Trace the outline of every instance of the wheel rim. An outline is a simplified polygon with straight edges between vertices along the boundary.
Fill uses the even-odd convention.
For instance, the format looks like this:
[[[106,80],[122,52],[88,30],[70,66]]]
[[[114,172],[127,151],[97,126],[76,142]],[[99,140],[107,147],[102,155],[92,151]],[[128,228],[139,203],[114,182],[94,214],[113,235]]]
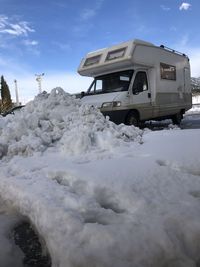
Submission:
[[[131,114],[128,118],[127,123],[128,121],[128,125],[138,126],[138,118],[137,120],[136,115]]]

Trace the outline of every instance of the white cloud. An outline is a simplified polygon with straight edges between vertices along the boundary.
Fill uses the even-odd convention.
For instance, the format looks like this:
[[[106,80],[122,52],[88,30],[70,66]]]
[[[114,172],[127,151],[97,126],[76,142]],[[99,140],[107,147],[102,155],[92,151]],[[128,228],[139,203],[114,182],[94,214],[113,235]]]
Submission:
[[[160,6],[162,10],[167,11],[171,10],[172,9],[166,6],[162,5]]]
[[[14,36],[29,36],[27,35],[31,32],[35,32],[35,30],[29,26],[29,23],[25,21],[20,21],[13,18],[8,18],[8,17],[4,15],[0,15],[0,33],[4,34],[8,34]]]
[[[188,34],[184,34],[180,40],[179,41],[179,47],[183,48],[187,47],[189,41],[189,37]]]
[[[71,48],[70,44],[66,43],[56,42],[58,41],[53,41],[52,44],[58,48],[63,51],[69,51]]]
[[[96,3],[96,9],[100,9],[104,1],[105,0],[97,0]]]
[[[32,40],[29,38],[31,33],[35,32],[35,30],[31,27],[30,27],[28,22],[27,21],[23,21],[17,16],[8,17],[4,15],[0,15],[0,48],[2,48],[12,53],[15,52],[15,54],[19,54],[20,55],[23,53],[22,48],[24,51],[24,46],[28,52],[37,56],[41,54],[40,53],[38,46],[38,41],[36,40]],[[15,40],[16,42],[11,41],[11,40]]]
[[[67,5],[69,4],[61,1],[55,0],[57,1],[54,1],[51,3],[57,7],[61,8],[61,9],[65,8],[64,9],[68,8],[69,5]]]
[[[80,16],[81,20],[86,20],[90,19],[96,15],[96,10],[92,9],[84,9],[81,14]]]
[[[0,29],[4,27],[6,23],[6,22],[8,19],[8,17],[4,15],[0,15]]]
[[[25,46],[26,50],[27,51],[31,54],[37,56],[38,56],[40,55],[40,51],[38,46],[39,44],[39,42],[35,40],[33,40],[25,39],[24,41],[23,39],[21,43]],[[25,47],[21,48],[24,49],[24,48]]]
[[[95,3],[94,7],[92,8],[87,8],[83,9],[80,15],[80,19],[83,21],[86,21],[96,16],[97,12],[101,7],[104,1],[105,0],[97,0]]]
[[[192,5],[188,3],[184,3],[184,1],[179,8],[179,10],[188,10],[191,6]]]
[[[23,41],[24,45],[29,46],[37,46],[38,45],[38,41],[32,40],[27,40],[29,39]]]

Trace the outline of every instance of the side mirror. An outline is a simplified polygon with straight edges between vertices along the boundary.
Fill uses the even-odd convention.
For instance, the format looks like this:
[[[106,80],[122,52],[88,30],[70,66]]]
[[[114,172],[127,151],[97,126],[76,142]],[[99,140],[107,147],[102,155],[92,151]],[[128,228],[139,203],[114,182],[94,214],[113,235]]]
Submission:
[[[83,90],[81,93],[81,97],[82,99],[85,95],[85,92]]]
[[[133,94],[140,94],[138,93],[143,92],[143,83],[139,82],[138,84],[137,82],[137,87],[134,87],[133,90]]]
[[[139,93],[138,88],[133,88],[133,90],[132,91],[134,95],[140,94]]]

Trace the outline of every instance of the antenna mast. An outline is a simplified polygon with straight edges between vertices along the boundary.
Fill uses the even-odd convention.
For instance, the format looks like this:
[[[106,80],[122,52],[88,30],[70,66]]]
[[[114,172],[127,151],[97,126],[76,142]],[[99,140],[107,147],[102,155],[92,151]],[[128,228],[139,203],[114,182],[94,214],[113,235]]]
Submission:
[[[15,89],[16,101],[16,105],[19,106],[19,100],[18,91],[17,80],[15,79],[14,81],[15,85]]]
[[[42,76],[44,76],[44,73],[40,74],[35,74],[36,78],[36,80],[38,83],[39,94],[42,93],[42,88],[41,84],[42,80]]]

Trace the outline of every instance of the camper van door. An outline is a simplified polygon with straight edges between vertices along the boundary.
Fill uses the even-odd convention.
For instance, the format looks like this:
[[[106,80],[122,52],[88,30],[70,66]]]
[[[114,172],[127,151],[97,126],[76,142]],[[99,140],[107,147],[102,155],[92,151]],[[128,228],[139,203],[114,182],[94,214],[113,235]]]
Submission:
[[[139,107],[142,111],[142,113],[140,112],[141,119],[145,119],[147,117],[151,117],[152,115],[151,95],[150,85],[148,77],[148,71],[143,69],[140,69],[135,72],[132,85],[130,89],[130,106],[132,106],[132,108],[136,108]]]

